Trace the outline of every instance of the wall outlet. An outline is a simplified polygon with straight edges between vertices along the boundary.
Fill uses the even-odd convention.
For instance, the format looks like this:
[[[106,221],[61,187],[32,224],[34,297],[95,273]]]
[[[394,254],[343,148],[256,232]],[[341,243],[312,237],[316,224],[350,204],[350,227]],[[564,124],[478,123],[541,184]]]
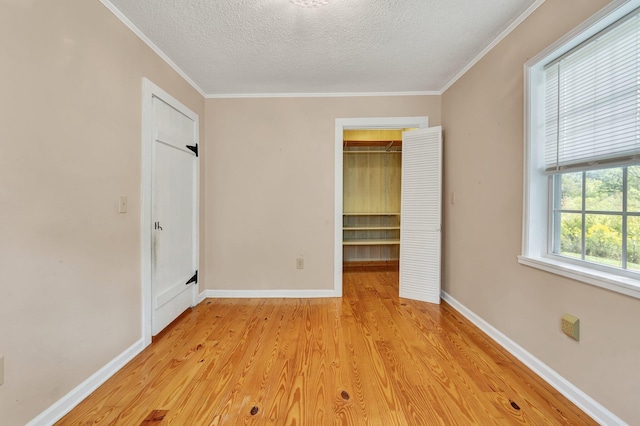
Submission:
[[[579,342],[579,319],[569,314],[565,313],[562,317],[561,326],[563,332],[570,337]]]
[[[299,269],[304,269],[304,258],[297,258],[296,261],[296,268]]]
[[[3,385],[4,381],[4,355],[0,355],[0,386]]]

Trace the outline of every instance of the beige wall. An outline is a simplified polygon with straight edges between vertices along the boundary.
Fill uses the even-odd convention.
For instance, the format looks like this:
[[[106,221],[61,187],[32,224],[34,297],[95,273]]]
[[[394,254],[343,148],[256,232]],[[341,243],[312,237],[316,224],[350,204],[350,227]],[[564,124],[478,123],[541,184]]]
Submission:
[[[206,103],[207,149],[205,160],[207,164],[206,213],[206,288],[220,290],[277,289],[333,289],[334,217],[334,155],[336,118],[415,116],[429,116],[431,125],[440,125],[440,96],[435,96],[393,97],[226,99],[208,99]],[[301,256],[305,258],[305,270],[296,270],[295,259]]]
[[[444,266],[443,270],[444,290],[630,424],[640,424],[640,385],[638,325],[640,321],[640,300],[635,299],[517,264],[516,256],[521,252],[523,181],[523,63],[608,3],[604,0],[547,0],[541,7],[448,90],[442,96],[442,109],[445,143]],[[572,341],[560,332],[560,318],[565,311],[576,315],[581,321],[580,342]],[[456,205],[448,204],[450,191],[456,191]]]
[[[3,425],[25,424],[140,338],[140,189],[141,77],[149,78],[200,115],[204,164],[202,171],[201,272],[207,289],[332,289],[333,281],[334,118],[429,115],[432,125],[441,124],[441,97],[212,99],[206,101],[97,1],[1,0],[0,5],[0,94],[0,132],[2,147],[0,169],[0,354],[5,354],[5,384],[0,387],[0,414]],[[442,96],[442,114],[445,131],[445,201],[451,191],[456,191],[456,205],[445,204],[443,288],[450,294],[628,422],[640,422],[640,412],[635,400],[640,391],[636,362],[640,355],[637,327],[640,322],[640,301],[519,265],[516,260],[521,244],[522,190],[522,63],[605,4],[605,0],[549,0]],[[564,311],[581,317],[581,342],[573,342],[559,332],[559,318]],[[117,214],[118,195],[129,195],[129,214]],[[295,270],[295,257],[305,256],[305,270]]]
[[[140,241],[141,109],[141,78],[146,76],[203,117],[204,99],[96,0],[1,0],[0,5],[0,146],[0,207],[0,353],[5,355],[5,383],[0,388],[0,424],[5,425],[24,425],[141,338]],[[129,195],[129,213],[117,214],[118,195]]]

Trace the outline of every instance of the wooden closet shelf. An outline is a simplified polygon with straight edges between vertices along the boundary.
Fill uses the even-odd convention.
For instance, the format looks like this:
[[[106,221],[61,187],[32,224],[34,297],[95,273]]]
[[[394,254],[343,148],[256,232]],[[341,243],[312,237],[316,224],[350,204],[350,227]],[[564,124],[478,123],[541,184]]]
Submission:
[[[378,230],[401,230],[400,226],[360,226],[350,227],[347,226],[343,227],[344,232],[345,231],[357,231]]]
[[[343,241],[343,245],[348,246],[354,246],[358,245],[362,246],[371,245],[400,245],[400,239],[394,240],[386,239],[382,240],[366,239],[361,240],[347,240]]]
[[[395,154],[401,154],[402,152],[403,151],[396,150],[390,151],[382,150],[372,151],[368,150],[366,151],[343,151],[344,154]]]
[[[349,213],[345,212],[344,211],[343,216],[400,216],[401,212],[391,212],[383,213],[379,212],[377,213],[357,212]]]

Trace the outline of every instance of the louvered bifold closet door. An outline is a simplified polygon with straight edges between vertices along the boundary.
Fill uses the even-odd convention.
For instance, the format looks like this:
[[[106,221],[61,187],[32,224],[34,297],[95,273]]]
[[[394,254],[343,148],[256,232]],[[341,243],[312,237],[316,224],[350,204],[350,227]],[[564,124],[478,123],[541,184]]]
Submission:
[[[442,138],[441,126],[432,128],[403,132],[402,153],[401,223],[400,266],[400,297],[440,304],[440,275],[441,237]]]

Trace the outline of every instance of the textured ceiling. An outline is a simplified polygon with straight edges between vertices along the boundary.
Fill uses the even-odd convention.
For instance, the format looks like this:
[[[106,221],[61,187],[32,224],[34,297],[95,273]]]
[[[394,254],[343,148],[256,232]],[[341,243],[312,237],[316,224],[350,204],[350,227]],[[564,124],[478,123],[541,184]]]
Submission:
[[[289,0],[102,0],[110,8],[114,7],[154,44],[207,95],[235,95],[292,93],[439,92],[505,30],[539,0],[330,0],[328,4],[317,8],[307,8],[292,4]]]

